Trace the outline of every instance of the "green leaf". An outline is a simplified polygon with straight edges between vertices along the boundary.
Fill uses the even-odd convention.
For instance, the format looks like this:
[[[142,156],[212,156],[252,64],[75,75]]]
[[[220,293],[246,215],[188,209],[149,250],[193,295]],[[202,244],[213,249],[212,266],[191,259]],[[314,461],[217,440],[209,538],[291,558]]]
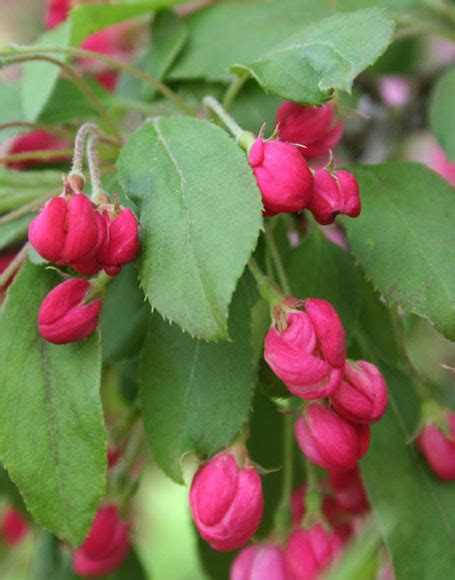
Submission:
[[[282,101],[278,98],[274,96],[265,94],[255,81],[248,81],[236,98],[230,111],[233,116],[242,128],[258,133],[263,125],[266,124],[267,131],[272,133],[275,126],[275,116],[278,108]],[[213,94],[210,91],[205,94]]]
[[[26,237],[27,232],[28,228],[30,222],[33,217],[31,214],[27,214],[15,220],[1,225],[0,228],[0,250],[2,250],[9,245]]]
[[[174,5],[184,2],[186,0],[145,0],[142,2],[135,2],[112,4],[97,4],[83,3],[78,5],[71,11],[69,19],[71,26],[71,44],[75,46],[79,45],[86,37],[98,31],[113,25],[135,18],[149,14],[154,11],[169,8]]]
[[[441,178],[423,166],[407,162],[394,162],[386,164],[356,167],[354,172],[359,182],[363,208],[359,218],[343,220],[353,252],[375,287],[390,302],[431,321],[441,333],[451,340],[455,340],[455,279],[452,265],[447,253],[455,244],[455,207],[453,201],[453,189]]]
[[[144,338],[151,307],[145,301],[144,295],[138,285],[137,272],[134,265],[127,265],[110,285],[104,302],[101,319],[102,346],[103,362],[115,361],[135,355],[139,350]]]
[[[41,123],[52,125],[77,120],[85,121],[96,116],[97,114],[92,104],[88,99],[72,81],[60,77],[47,103],[39,117]],[[90,84],[93,91],[105,105],[111,97],[105,98],[107,91],[103,90],[98,83],[94,82]]]
[[[455,554],[452,549],[455,530],[455,493],[453,487],[440,480],[432,473],[416,450],[413,440],[420,418],[420,402],[417,396],[416,383],[411,369],[403,370],[407,365],[405,355],[390,312],[371,293],[363,293],[368,310],[362,310],[357,336],[361,350],[358,356],[376,363],[387,381],[389,396],[389,405],[384,417],[372,426],[371,446],[360,463],[373,513],[392,556],[396,579],[420,578],[424,580],[449,577],[455,562]],[[385,362],[384,351],[385,346],[391,351],[395,349],[394,355],[387,354],[388,361],[395,361],[403,368],[399,369]],[[378,307],[374,307],[375,300]]]
[[[228,72],[231,66],[236,63],[251,62],[262,56],[272,47],[301,28],[303,23],[310,22],[325,12],[326,8],[313,0],[277,0],[270,2],[236,2],[222,3],[196,12],[187,19],[191,40],[172,69],[169,78],[176,80],[203,79],[219,81],[226,81],[230,79]]]
[[[154,78],[159,80],[163,79],[165,75],[183,48],[188,38],[188,30],[183,20],[174,13],[169,11],[163,11],[154,18],[151,29],[151,41],[150,48],[144,60],[144,71]],[[152,98],[156,92],[153,88],[149,88],[147,95],[148,98]]]
[[[372,427],[372,439],[369,451],[361,463],[362,472],[373,511],[392,556],[396,580],[415,578],[422,580],[432,580],[436,578],[451,578],[455,564],[455,554],[453,547],[455,532],[455,491],[451,485],[440,480],[430,472],[417,452],[411,440],[415,429],[415,421],[418,416],[418,404],[412,382],[405,374],[382,365],[380,370],[384,373],[389,389],[389,408],[383,419]]]
[[[53,63],[37,61],[30,61],[25,64],[23,76],[21,83],[21,93],[23,112],[27,121],[34,121],[37,119],[44,108],[54,89],[61,71],[59,66]],[[67,22],[56,28],[48,31],[37,39],[36,45],[43,46],[68,46],[70,32],[69,23]],[[66,60],[65,56],[52,54],[52,57],[60,61]]]
[[[335,14],[320,21],[304,26],[300,31],[274,47],[258,59],[249,58],[232,67],[233,71],[239,73],[248,70],[264,89],[283,98],[298,102],[319,105],[331,98],[335,89],[350,92],[355,77],[361,72],[376,61],[392,40],[394,24],[380,9],[372,8],[349,13]]]
[[[99,341],[96,335],[82,342],[57,346],[42,340],[37,329],[37,314],[41,301],[58,280],[55,273],[27,263],[14,280],[2,309],[0,325],[0,456],[12,479],[19,489],[29,510],[37,522],[71,544],[78,545],[84,540],[105,489],[106,457],[106,439],[99,392],[101,355]]]
[[[253,358],[249,320],[248,278],[243,277],[240,282],[230,310],[229,328],[232,342],[210,343],[196,340],[184,333],[175,325],[170,325],[156,314],[151,322],[142,355],[140,374],[140,394],[146,435],[156,460],[163,471],[176,482],[182,483],[181,461],[183,456],[192,451],[204,456],[213,454],[229,444],[240,430],[247,417],[251,403],[254,373]]]
[[[0,124],[2,124],[14,121],[19,121],[23,119],[23,115],[20,97],[20,87],[18,83],[12,84],[7,84],[3,82],[0,82],[0,101],[2,104],[0,111]],[[8,128],[10,129],[5,129],[0,132],[0,141],[3,141],[24,130],[20,128]]]
[[[455,66],[446,72],[438,81],[434,89],[432,96],[429,113],[430,126],[438,141],[447,154],[448,160],[455,163],[455,116],[453,113],[453,104],[455,100]]]
[[[287,265],[287,271],[293,295],[303,298],[317,297],[329,301],[336,309],[343,323],[349,342],[360,311],[361,299],[359,288],[361,282],[360,275],[348,253],[326,239],[318,227],[314,226],[309,237],[298,247],[292,251],[290,259]]]
[[[147,121],[122,150],[118,163],[120,181],[128,195],[140,206],[140,220],[144,230],[142,257],[140,269],[141,284],[151,304],[166,318],[176,322],[191,335],[208,339],[226,338],[228,307],[236,284],[255,246],[262,223],[260,195],[245,155],[223,130],[207,121],[175,116]]]
[[[0,166],[0,213],[4,213],[22,206],[35,200],[39,200],[47,196],[57,195],[62,188],[62,182],[61,173],[53,170],[40,170],[14,171]]]

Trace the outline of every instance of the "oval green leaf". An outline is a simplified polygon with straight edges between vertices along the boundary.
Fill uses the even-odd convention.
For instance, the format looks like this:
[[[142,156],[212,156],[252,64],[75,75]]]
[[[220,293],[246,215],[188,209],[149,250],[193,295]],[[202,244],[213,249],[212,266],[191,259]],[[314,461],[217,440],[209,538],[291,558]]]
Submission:
[[[55,273],[27,263],[13,282],[1,312],[0,329],[0,457],[10,476],[20,491],[31,514],[38,523],[74,546],[80,544],[86,536],[105,488],[106,470],[106,438],[99,389],[100,385],[101,357],[99,340],[96,335],[84,341],[67,345],[53,345],[41,339],[37,329],[37,314],[41,301],[58,280]]]
[[[245,155],[231,138],[220,128],[206,121],[176,116],[147,121],[122,150],[118,164],[120,181],[128,194],[140,206],[140,220],[144,230],[142,260],[140,268],[141,284],[152,306],[158,310],[164,318],[174,321],[193,336],[213,340],[227,337],[227,321],[229,304],[238,280],[255,246],[262,223],[260,195]]]

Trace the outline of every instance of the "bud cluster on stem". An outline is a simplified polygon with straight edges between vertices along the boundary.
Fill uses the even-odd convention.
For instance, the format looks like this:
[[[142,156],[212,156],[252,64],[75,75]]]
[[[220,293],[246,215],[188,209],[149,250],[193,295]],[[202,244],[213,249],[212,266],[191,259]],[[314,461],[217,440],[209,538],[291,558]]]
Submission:
[[[333,170],[331,149],[340,141],[343,131],[343,123],[337,119],[334,105],[330,102],[321,107],[313,107],[301,105],[287,101],[280,106],[276,116],[276,131],[278,138],[263,139],[262,131],[257,137],[241,128],[236,122],[213,97],[205,97],[204,104],[208,111],[213,112],[232,134],[240,145],[247,151],[249,163],[252,169],[262,196],[265,218],[282,213],[297,213],[307,209],[312,212],[317,222],[323,225],[331,224],[339,213],[354,217],[360,215],[361,207],[358,184],[354,176],[346,170]],[[313,174],[308,165],[308,160],[319,159],[330,153],[329,164],[324,168],[317,165]]]
[[[29,240],[34,249],[45,259],[58,265],[68,267],[83,275],[93,276],[102,270],[109,276],[116,276],[121,270],[122,266],[134,260],[139,252],[139,225],[135,214],[128,208],[121,207],[117,200],[112,204],[107,194],[102,190],[94,141],[97,127],[88,123],[82,126],[76,137],[73,170],[65,180],[63,194],[48,201],[29,226]],[[95,330],[101,306],[100,291],[107,282],[107,278],[98,276],[94,286],[86,280],[75,278],[65,281],[50,292],[41,305],[38,323],[40,334],[48,341],[60,344],[82,340]],[[84,140],[91,133],[88,148],[89,165],[94,202],[81,191],[84,185],[82,169]]]

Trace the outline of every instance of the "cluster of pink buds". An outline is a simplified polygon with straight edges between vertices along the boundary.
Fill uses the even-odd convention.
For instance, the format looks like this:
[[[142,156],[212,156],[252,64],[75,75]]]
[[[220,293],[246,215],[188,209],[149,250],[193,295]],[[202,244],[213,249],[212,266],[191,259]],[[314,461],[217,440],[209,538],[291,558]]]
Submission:
[[[122,23],[113,25],[105,29],[99,31],[87,37],[82,44],[81,47],[86,50],[106,55],[120,61],[124,61],[130,57],[133,51],[134,47],[132,30],[129,24]],[[81,58],[79,61],[79,67],[85,73],[91,74],[103,87],[110,91],[114,90],[117,84],[118,78],[118,73],[107,65],[95,59],[89,58]],[[45,24],[47,28],[51,29],[59,25],[67,19],[70,9],[84,1],[64,0],[48,0],[47,8],[45,18]]]
[[[129,536],[129,524],[121,519],[116,505],[105,505],[98,510],[87,538],[73,553],[73,569],[79,576],[97,576],[111,573],[121,565],[127,556],[130,547]]]
[[[285,541],[268,540],[264,543],[250,546],[241,551],[234,561],[230,573],[231,580],[252,580],[266,577],[281,580],[312,580],[317,578],[335,563],[344,546],[362,527],[362,515],[369,511],[369,505],[359,471],[357,468],[350,470],[329,470],[328,482],[319,484],[319,492],[323,497],[322,510],[325,523],[318,521],[305,524],[306,509],[305,502],[307,490],[305,485],[295,490],[291,500],[292,526]]]
[[[280,106],[276,117],[279,139],[267,141],[259,136],[249,148],[249,162],[252,168],[262,195],[265,216],[271,216],[284,212],[296,213],[307,209],[312,212],[317,222],[323,225],[331,224],[339,213],[355,218],[360,214],[361,208],[358,184],[353,175],[346,170],[333,170],[329,167],[316,169],[313,175],[308,166],[307,160],[316,159],[326,155],[340,141],[343,131],[343,123],[337,120],[333,104],[329,103],[321,107],[310,107],[287,101]]]
[[[103,269],[109,276],[114,276],[120,272],[122,266],[134,260],[139,250],[138,220],[130,209],[103,203],[97,206],[83,192],[75,191],[68,182],[62,195],[49,201],[29,225],[29,241],[36,251],[44,258],[61,266],[71,267],[80,274],[91,276]],[[41,335],[47,340],[56,344],[61,344],[82,340],[92,333],[96,328],[101,307],[101,300],[91,297],[91,283],[84,279],[74,278],[61,283],[48,294],[41,305],[38,317],[38,325]]]
[[[220,551],[229,551],[237,549],[245,545],[257,529],[261,520],[264,505],[261,480],[256,468],[252,465],[243,446],[237,445],[228,450],[221,452],[199,469],[193,479],[190,491],[190,503],[193,520],[202,538],[208,542],[213,549]]]
[[[296,423],[295,433],[300,448],[310,461],[326,469],[353,469],[369,447],[369,424],[379,420],[384,414],[387,404],[387,387],[382,375],[374,365],[365,361],[346,361],[345,333],[337,313],[329,303],[320,299],[309,299],[302,301],[288,297],[275,310],[274,320],[265,340],[264,357],[269,366],[293,394],[312,403],[306,406]],[[313,400],[329,397],[328,404]]]

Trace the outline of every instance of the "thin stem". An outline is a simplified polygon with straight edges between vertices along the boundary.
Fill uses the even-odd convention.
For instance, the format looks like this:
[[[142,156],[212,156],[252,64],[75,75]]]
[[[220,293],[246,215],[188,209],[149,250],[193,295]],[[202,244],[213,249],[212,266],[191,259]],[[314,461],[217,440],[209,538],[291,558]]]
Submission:
[[[15,64],[22,62],[35,61],[44,61],[55,65],[62,69],[68,76],[78,87],[91,103],[105,123],[109,128],[113,134],[120,138],[120,133],[115,123],[111,118],[108,112],[92,89],[82,78],[78,76],[74,69],[68,64],[55,58],[42,54],[35,54],[38,52],[47,52],[45,51],[35,51],[28,53],[26,52],[5,58],[1,58],[0,63],[4,65]]]
[[[267,245],[270,251],[271,256],[277,273],[280,286],[287,295],[291,295],[291,291],[290,287],[284,267],[272,232],[270,227],[265,227],[265,237]]]
[[[41,198],[33,201],[18,208],[0,217],[0,226],[10,222],[14,221],[20,217],[32,211],[36,210],[48,200],[53,196],[48,194]]]
[[[52,160],[58,158],[71,158],[73,151],[70,149],[60,149],[56,150],[42,150],[32,151],[10,154],[5,155],[0,157],[0,163],[12,163],[31,160],[37,160],[41,161]]]
[[[260,295],[270,304],[272,308],[278,305],[285,297],[278,286],[274,282],[272,279],[265,275],[259,267],[256,261],[252,257],[248,263],[248,267],[255,279]]]
[[[74,150],[72,167],[69,175],[78,175],[84,179],[83,169],[84,151],[85,140],[88,135],[92,132],[97,131],[97,127],[94,123],[88,122],[82,125],[77,132],[74,142]]]
[[[283,447],[283,462],[281,494],[280,499],[275,516],[275,525],[278,535],[284,535],[289,529],[292,519],[291,504],[291,500],[293,489],[293,475],[294,467],[293,460],[294,438],[294,417],[291,415],[284,415],[283,437],[282,441]]]
[[[248,71],[246,71],[242,74],[236,76],[228,87],[225,93],[223,100],[223,105],[226,110],[229,110],[233,104],[237,96],[250,76]]]
[[[8,283],[12,277],[20,268],[27,258],[30,247],[30,243],[27,242],[23,247],[0,276],[0,288],[4,287]]]
[[[180,97],[165,84],[135,67],[127,63],[116,60],[106,55],[95,52],[73,47],[33,47],[33,49],[26,47],[9,46],[7,50],[2,53],[6,56],[13,54],[46,53],[55,53],[68,54],[74,57],[89,58],[104,62],[112,68],[118,70],[122,70],[134,76],[155,89],[167,98],[175,103],[181,110],[190,115],[194,115],[195,111],[185,100]],[[2,52],[0,50],[0,57]]]
[[[203,105],[208,113],[214,113],[217,118],[224,124],[240,146],[246,150],[248,150],[252,143],[254,142],[255,138],[254,134],[248,131],[243,130],[233,118],[214,97],[210,96],[203,97]]]
[[[99,203],[106,197],[108,197],[103,187],[101,177],[99,166],[99,160],[96,148],[97,136],[92,134],[89,138],[87,144],[87,155],[90,177],[92,190],[92,194],[91,198],[94,203]]]
[[[67,138],[73,135],[71,131],[53,126],[49,126],[44,124],[26,121],[17,120],[0,124],[0,131],[9,129],[10,128],[28,128],[32,130],[43,130],[50,134],[54,134],[63,138]]]

